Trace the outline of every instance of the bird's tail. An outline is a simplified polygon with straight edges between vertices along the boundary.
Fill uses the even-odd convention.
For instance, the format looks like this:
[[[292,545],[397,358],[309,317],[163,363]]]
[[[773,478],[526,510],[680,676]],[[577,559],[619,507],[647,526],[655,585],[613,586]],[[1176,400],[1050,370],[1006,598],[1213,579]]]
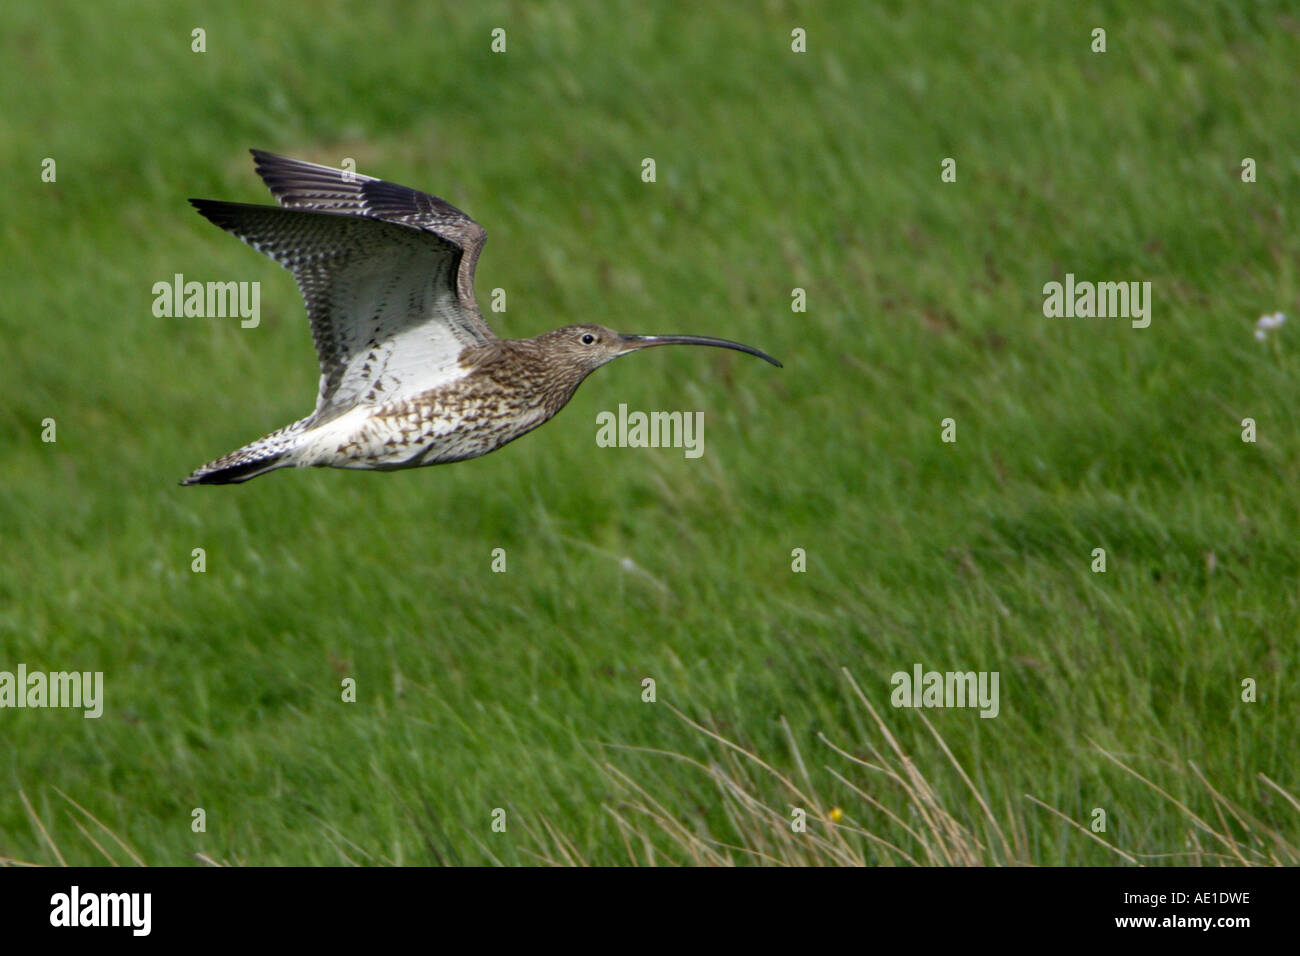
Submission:
[[[279,468],[291,466],[295,463],[291,454],[296,448],[299,438],[307,429],[310,416],[263,437],[199,468],[182,481],[181,485],[239,483]]]

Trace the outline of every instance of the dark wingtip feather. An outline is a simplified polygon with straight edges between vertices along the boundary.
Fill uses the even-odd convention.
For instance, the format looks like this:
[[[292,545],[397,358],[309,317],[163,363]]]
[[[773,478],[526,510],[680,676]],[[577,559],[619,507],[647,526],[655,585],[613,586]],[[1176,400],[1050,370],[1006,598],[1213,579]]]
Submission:
[[[190,198],[189,202],[203,217],[222,228],[226,228],[233,219],[228,209],[232,204],[217,200]]]
[[[264,169],[285,161],[285,158],[276,154],[263,150],[255,148],[250,148],[249,152],[253,157],[255,162],[255,166],[259,173]]]
[[[212,216],[212,206],[213,200],[190,197],[188,201],[195,210],[210,221],[213,221]]]

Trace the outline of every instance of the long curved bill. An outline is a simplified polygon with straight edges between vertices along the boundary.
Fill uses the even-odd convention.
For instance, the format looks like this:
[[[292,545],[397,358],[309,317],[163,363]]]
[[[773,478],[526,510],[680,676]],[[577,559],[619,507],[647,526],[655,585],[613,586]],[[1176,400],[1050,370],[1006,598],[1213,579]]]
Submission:
[[[688,335],[630,335],[624,334],[619,336],[625,347],[620,354],[647,347],[666,345],[695,345],[725,348],[743,352],[756,356],[779,368],[784,366],[777,359],[758,349],[739,343],[712,337]]]

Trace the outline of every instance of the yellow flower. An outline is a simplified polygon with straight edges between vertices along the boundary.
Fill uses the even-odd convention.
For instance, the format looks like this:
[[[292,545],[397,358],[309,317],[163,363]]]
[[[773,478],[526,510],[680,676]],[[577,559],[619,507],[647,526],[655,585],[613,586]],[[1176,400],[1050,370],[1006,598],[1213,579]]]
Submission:
[[[835,807],[830,810],[829,816],[832,822],[838,823],[843,817],[843,812],[839,807]]]

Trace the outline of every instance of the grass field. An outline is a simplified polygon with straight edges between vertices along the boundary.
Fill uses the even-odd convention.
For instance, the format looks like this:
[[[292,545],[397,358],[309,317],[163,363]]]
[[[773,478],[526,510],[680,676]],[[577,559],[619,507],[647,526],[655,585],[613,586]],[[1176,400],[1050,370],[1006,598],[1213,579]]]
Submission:
[[[25,861],[271,864],[625,862],[1300,862],[1296,737],[1300,452],[1295,321],[1257,342],[1257,316],[1300,311],[1296,69],[1300,19],[1280,3],[713,4],[367,4],[103,5],[14,3],[6,11],[0,140],[8,209],[0,226],[0,443],[0,669],[103,671],[105,711],[0,709],[0,856]],[[752,343],[784,360],[783,370],[721,350],[656,349],[597,372],[552,424],[481,460],[404,472],[283,471],[234,487],[177,487],[192,468],[311,411],[317,373],[301,302],[289,274],[193,213],[188,196],[268,203],[247,147],[338,165],[443,195],[487,227],[478,298],[506,289],[508,311],[487,316],[501,334],[519,338],[581,320],[629,331],[706,333]],[[706,454],[595,446],[596,414],[618,408],[704,411]],[[890,707],[891,674],[927,669],[1000,673],[1000,713]],[[1043,316],[1043,286],[1070,273],[1081,280],[1151,282],[1151,323]],[[261,320],[154,317],[152,286],[179,272],[188,279],[261,282]]]

